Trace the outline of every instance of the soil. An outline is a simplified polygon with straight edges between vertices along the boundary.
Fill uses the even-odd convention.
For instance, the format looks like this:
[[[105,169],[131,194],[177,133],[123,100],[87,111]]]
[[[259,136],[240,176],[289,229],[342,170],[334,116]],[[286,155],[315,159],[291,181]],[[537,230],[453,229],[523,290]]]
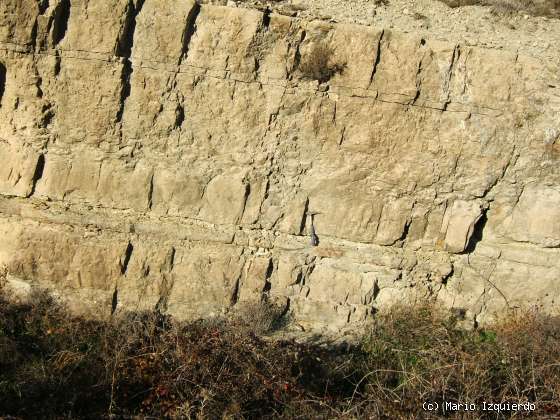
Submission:
[[[240,7],[263,9],[267,7],[275,12],[299,17],[308,20],[319,19],[342,23],[352,23],[396,30],[405,33],[410,33],[429,39],[446,41],[468,46],[473,46],[510,51],[550,61],[551,65],[560,65],[560,19],[541,16],[532,16],[523,11],[485,6],[467,6],[452,8],[437,0],[300,0],[268,2],[259,0],[237,1],[211,0],[206,3],[209,3]]]

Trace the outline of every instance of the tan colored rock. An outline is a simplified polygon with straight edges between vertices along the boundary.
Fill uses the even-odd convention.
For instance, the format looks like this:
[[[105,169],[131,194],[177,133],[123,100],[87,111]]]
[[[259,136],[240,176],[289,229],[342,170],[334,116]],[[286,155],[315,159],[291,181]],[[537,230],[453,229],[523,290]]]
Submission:
[[[125,161],[113,160],[100,161],[99,155],[93,154],[82,154],[71,159],[53,155],[46,158],[45,168],[41,180],[37,184],[37,195],[50,198],[62,200],[68,197],[108,207],[125,209],[129,208],[146,209],[150,206],[151,199],[153,170],[143,162],[136,162],[132,165],[127,165]]]
[[[199,217],[207,221],[218,224],[227,223],[237,223],[240,219],[243,213],[248,194],[248,184],[244,183],[245,171],[233,171],[219,175],[212,179],[205,188],[204,197],[204,203],[200,212]]]
[[[242,302],[246,301],[259,302],[267,288],[267,282],[273,270],[272,260],[266,257],[256,257],[247,263],[244,274],[242,277],[238,286],[238,295],[237,299]]]
[[[117,53],[126,46],[118,46],[129,42],[127,32],[131,30],[134,5],[140,2],[130,2],[126,0],[109,0],[105,1],[87,0],[71,0],[68,12],[62,14],[68,13],[68,23],[61,22],[62,27],[67,26],[66,33],[61,34],[62,38],[60,46],[62,50],[73,51],[83,51],[96,53],[111,54]],[[88,28],[87,32],[83,28]]]
[[[306,25],[307,37],[311,51],[316,44],[332,45],[333,55],[331,59],[331,64],[341,66],[341,71],[334,74],[330,81],[333,86],[339,86],[350,88],[368,89],[371,79],[372,73],[378,53],[381,31],[372,28],[355,25],[333,25],[325,27],[324,23],[316,21]],[[301,52],[305,54],[305,50]]]
[[[371,275],[355,272],[347,271],[336,266],[336,262],[329,259],[323,259],[315,268],[310,276],[307,284],[310,289],[308,296],[309,299],[314,301],[331,302],[339,304],[370,304],[373,298],[375,283],[375,277]]]
[[[390,31],[384,31],[379,48],[380,60],[375,67],[375,72],[371,80],[372,83],[371,88],[377,90],[381,99],[388,101],[395,101],[405,103],[409,103],[413,101],[416,96],[419,87],[417,79],[417,74],[420,67],[423,54],[423,46],[420,39],[403,35]],[[396,68],[400,68],[398,72],[393,71]]]
[[[409,219],[413,204],[410,199],[404,198],[406,199],[399,199],[394,201],[390,201],[384,205],[378,229],[377,228],[376,243],[383,245],[391,245],[403,237]]]
[[[156,170],[154,174],[153,187],[152,208],[156,211],[165,214],[178,216],[180,215],[193,217],[197,214],[200,207],[205,184],[202,180],[196,177],[192,177],[188,171],[171,171],[164,168]]]
[[[54,283],[58,288],[81,289],[97,289],[105,291],[112,291],[125,268],[125,252],[128,245],[126,241],[106,237],[85,239],[76,234],[62,231],[58,232],[37,223],[23,223],[14,244],[20,251],[9,261],[8,268],[11,273],[19,278],[37,282],[47,280]]]
[[[280,293],[287,293],[287,289],[291,286],[296,285],[302,281],[305,267],[305,260],[301,255],[288,254],[284,254],[279,257],[278,265],[276,273],[276,277],[271,279],[271,292],[275,294]]]
[[[36,18],[39,13],[39,6],[37,2],[33,0],[5,0],[0,5],[0,42],[5,42],[23,45],[30,45],[33,41],[33,26]]]
[[[132,57],[136,61],[151,61],[157,63],[170,63],[178,64],[189,42],[189,34],[193,32],[194,18],[198,5],[193,1],[165,0],[146,0],[143,5],[141,10],[136,19]],[[182,28],[182,34],[178,36],[177,30]]]
[[[332,187],[325,186],[325,190],[319,188],[320,194],[315,197],[311,196],[309,205],[312,212],[318,212],[315,218],[316,224],[315,228],[318,235],[327,235],[362,242],[372,242],[377,231],[383,203],[381,197],[373,195],[362,197],[360,191],[344,190],[342,188],[332,191]]]
[[[118,297],[118,304],[120,308],[133,308],[137,310],[151,310],[155,309],[166,310],[169,296],[174,286],[176,278],[171,272],[174,266],[176,254],[176,249],[171,246],[153,246],[153,244],[132,240],[128,249],[129,253],[125,276],[120,279],[117,285]]]
[[[535,304],[550,313],[559,313],[555,280],[560,274],[558,114],[560,110],[558,66],[537,54],[533,57],[379,28],[300,19],[254,10],[175,1],[76,0],[45,3],[5,1],[0,6],[0,263],[17,283],[51,286],[77,312],[110,316],[113,293],[117,292],[117,310],[155,308],[185,319],[223,315],[239,304],[273,297],[291,310],[290,316],[305,329],[335,330],[363,323],[376,310],[385,310],[396,304],[434,300],[465,315],[465,323],[483,323],[509,308]],[[316,80],[301,68],[317,46],[327,47],[326,63],[337,67],[326,79]],[[310,243],[311,219],[319,243]]]
[[[234,79],[247,79],[256,70],[255,61],[251,53],[252,43],[258,29],[262,23],[262,12],[217,6],[202,6],[196,22],[197,29],[192,38],[189,47],[189,52],[185,64],[200,68],[209,68],[216,72],[223,71],[231,72]]]
[[[522,242],[529,242],[546,247],[556,247],[560,246],[560,189],[556,186],[539,185],[531,184],[525,187],[514,210],[509,230],[509,234],[514,240]]]
[[[56,104],[56,112],[53,123],[53,133],[62,143],[84,143],[99,144],[105,141],[111,142],[117,141],[114,135],[114,125],[118,118],[121,111],[122,77],[124,70],[123,65],[117,62],[111,63],[95,60],[86,60],[70,58],[64,58],[61,62],[56,86],[51,93],[52,99]]]
[[[30,196],[33,191],[36,176],[43,170],[42,166],[44,163],[44,157],[29,147],[20,147],[2,142],[0,145],[0,194],[24,197]]]
[[[257,38],[255,56],[262,57],[259,67],[259,78],[265,82],[280,83],[285,81],[288,75],[289,71],[293,68],[294,64],[296,49],[292,37],[300,31],[294,30],[294,23],[292,19],[288,17],[276,14],[271,14],[267,34],[262,40]]]
[[[468,202],[457,200],[453,204],[448,210],[445,215],[442,226],[442,232],[445,236],[445,240],[444,245],[446,250],[453,253],[463,252],[466,248],[473,233],[476,224],[482,215],[482,211],[478,202]]]
[[[174,267],[172,273],[175,277],[174,284],[167,301],[167,310],[182,319],[218,316],[235,302],[238,283],[244,263],[240,256],[239,250],[229,247],[219,246],[214,248],[202,247],[191,247],[177,250]]]

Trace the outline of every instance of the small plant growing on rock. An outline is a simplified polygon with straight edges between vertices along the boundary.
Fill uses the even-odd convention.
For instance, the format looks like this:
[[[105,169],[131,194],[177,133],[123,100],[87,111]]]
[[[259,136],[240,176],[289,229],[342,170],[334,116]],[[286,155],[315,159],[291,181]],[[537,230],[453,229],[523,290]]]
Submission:
[[[303,57],[299,65],[299,69],[304,79],[316,80],[320,83],[324,83],[330,80],[335,74],[339,74],[343,72],[346,64],[335,63],[333,59],[334,51],[330,46],[323,44],[315,44],[308,54]]]

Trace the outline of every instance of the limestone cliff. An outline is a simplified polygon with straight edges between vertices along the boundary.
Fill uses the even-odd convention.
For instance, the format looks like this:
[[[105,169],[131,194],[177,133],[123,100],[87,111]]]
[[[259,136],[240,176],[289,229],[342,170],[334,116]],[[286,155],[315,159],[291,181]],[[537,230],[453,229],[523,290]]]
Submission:
[[[0,260],[13,284],[39,283],[59,290],[78,309],[107,315],[114,293],[120,308],[158,308],[181,318],[211,316],[266,294],[283,303],[303,328],[339,328],[365,320],[376,309],[419,299],[434,299],[479,323],[506,309],[533,304],[557,314],[560,273],[560,69],[536,57],[434,41],[379,28],[302,20],[255,10],[198,4],[187,0],[5,0],[0,3]],[[323,83],[307,78],[301,67],[319,46],[332,52],[327,61],[337,69]],[[310,245],[311,220],[320,243]]]

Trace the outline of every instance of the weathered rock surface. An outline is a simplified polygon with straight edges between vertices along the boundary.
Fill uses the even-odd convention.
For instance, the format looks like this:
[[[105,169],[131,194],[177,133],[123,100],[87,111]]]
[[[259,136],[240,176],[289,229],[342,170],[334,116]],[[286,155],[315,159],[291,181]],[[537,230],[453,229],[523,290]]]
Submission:
[[[482,323],[508,308],[536,305],[551,313],[560,313],[560,121],[560,69],[534,57],[431,40],[377,28],[304,21],[258,11],[169,0],[63,0],[46,3],[29,0],[0,3],[0,260],[13,282],[41,283],[57,289],[78,310],[107,316],[115,290],[119,308],[156,308],[183,318],[217,315],[267,294],[284,301],[298,324],[307,329],[336,329],[362,322],[374,312],[400,302],[431,299],[466,313],[470,320]],[[305,78],[299,68],[319,44],[333,51],[328,62],[341,68],[325,84]],[[309,236],[312,217],[319,244],[311,247]]]

